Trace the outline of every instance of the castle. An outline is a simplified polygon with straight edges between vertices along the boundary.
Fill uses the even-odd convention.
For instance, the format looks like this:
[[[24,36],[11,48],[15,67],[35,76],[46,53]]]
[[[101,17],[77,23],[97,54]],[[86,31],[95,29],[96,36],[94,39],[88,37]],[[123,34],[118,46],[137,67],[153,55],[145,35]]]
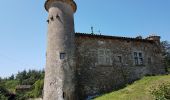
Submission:
[[[108,92],[121,87],[128,83],[132,82],[146,75],[154,75],[161,74],[165,73],[165,69],[161,52],[160,36],[150,36],[144,39],[140,36],[135,38],[121,37],[101,35],[82,33],[75,33],[74,28],[74,14],[77,8],[76,3],[72,0],[46,0],[45,5],[45,9],[49,12],[48,23],[48,33],[46,63],[45,74],[44,93],[43,100],[83,100],[90,96],[92,96]]]

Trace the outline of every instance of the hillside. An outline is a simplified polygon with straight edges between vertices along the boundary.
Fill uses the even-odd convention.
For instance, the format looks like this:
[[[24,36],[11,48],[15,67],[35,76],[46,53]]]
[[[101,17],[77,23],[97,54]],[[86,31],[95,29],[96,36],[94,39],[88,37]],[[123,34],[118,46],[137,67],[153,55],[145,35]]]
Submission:
[[[155,76],[145,77],[142,79],[137,81],[130,85],[129,85],[126,87],[120,90],[110,93],[106,94],[102,96],[98,97],[95,99],[93,100],[155,100],[153,94],[152,96],[151,91],[156,91],[156,93],[159,94],[161,93],[159,93],[161,89],[160,89],[160,85],[165,91],[165,86],[163,86],[161,85],[168,84],[170,83],[170,75],[165,75],[163,76]],[[170,95],[170,85],[168,85],[168,92],[166,88],[166,91],[169,97]],[[161,100],[170,100],[168,99],[158,99]],[[156,90],[157,90],[159,91],[157,92]],[[159,98],[161,98],[160,96]]]

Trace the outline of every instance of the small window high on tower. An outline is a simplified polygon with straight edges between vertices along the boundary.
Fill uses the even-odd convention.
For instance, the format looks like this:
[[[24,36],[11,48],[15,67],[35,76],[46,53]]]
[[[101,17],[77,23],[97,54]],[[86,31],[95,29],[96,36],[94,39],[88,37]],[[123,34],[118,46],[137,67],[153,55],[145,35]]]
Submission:
[[[67,54],[63,53],[60,53],[60,59],[65,59],[65,55]]]

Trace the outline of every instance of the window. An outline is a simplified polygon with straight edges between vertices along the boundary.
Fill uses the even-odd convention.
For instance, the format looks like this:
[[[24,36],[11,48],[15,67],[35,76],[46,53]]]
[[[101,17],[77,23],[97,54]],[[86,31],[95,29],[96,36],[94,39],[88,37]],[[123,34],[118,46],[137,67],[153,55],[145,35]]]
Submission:
[[[143,57],[142,53],[139,53],[139,64],[142,65],[143,65]]]
[[[63,100],[65,97],[65,92],[63,92]]]
[[[63,53],[60,53],[60,59],[65,59],[65,55],[67,54]]]
[[[98,64],[103,65],[111,65],[112,63],[111,56],[112,58],[111,53],[111,51],[107,49],[99,49],[98,52]]]
[[[104,51],[103,50],[99,50],[98,53],[98,64],[103,64],[105,61],[104,55]]]
[[[118,58],[118,62],[121,63],[122,63],[122,57],[121,56],[117,56]]]
[[[144,63],[143,56],[142,52],[134,52],[134,64],[137,65],[143,65]]]

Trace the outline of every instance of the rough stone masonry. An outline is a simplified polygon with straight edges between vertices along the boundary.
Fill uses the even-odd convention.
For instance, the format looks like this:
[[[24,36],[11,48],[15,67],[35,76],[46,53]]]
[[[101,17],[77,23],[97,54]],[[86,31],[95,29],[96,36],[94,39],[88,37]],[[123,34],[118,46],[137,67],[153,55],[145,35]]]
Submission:
[[[44,91],[44,95],[43,99],[46,100],[76,100],[75,89],[75,53],[74,55],[75,50],[75,46],[74,39],[75,41],[74,22],[73,15],[76,10],[76,4],[71,0],[47,0],[45,4],[45,7],[49,14],[47,22],[48,22],[48,27],[47,54],[46,59],[45,78]]]
[[[83,33],[75,33],[74,28],[74,12],[76,12],[77,7],[75,2],[72,0],[46,0],[45,4],[45,8],[49,14],[47,22],[48,24],[48,31],[47,50],[46,63],[45,74],[44,93],[43,100],[84,100],[91,96],[97,95],[108,92],[121,87],[126,84],[138,79],[146,75],[152,75],[163,74],[165,73],[165,69],[161,52],[160,36],[150,36],[144,39],[140,36],[135,38],[121,37],[100,35]]]

